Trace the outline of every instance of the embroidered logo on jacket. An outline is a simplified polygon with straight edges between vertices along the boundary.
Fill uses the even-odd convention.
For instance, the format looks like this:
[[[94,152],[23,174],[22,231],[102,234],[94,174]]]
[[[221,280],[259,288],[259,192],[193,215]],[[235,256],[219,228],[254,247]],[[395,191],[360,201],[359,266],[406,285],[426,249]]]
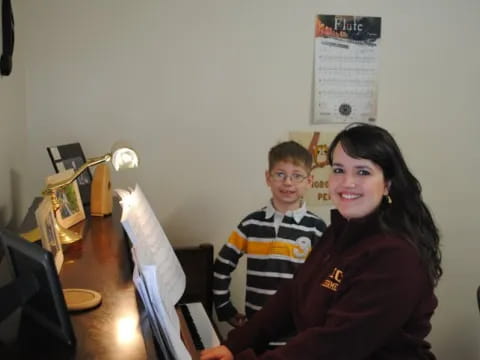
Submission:
[[[335,292],[339,289],[338,288],[342,281],[343,277],[343,271],[335,267],[329,276],[322,282],[321,286],[325,287],[326,288]]]

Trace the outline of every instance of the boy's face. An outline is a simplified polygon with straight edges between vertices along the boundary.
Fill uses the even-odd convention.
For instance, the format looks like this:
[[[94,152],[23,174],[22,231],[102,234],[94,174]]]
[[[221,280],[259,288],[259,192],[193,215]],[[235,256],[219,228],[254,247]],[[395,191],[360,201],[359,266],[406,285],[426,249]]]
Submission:
[[[294,210],[299,208],[301,200],[307,189],[311,186],[312,178],[304,166],[294,165],[292,162],[281,161],[276,163],[270,171],[267,170],[265,174],[267,184],[271,189],[274,205],[277,210],[281,212],[285,212],[288,210]]]

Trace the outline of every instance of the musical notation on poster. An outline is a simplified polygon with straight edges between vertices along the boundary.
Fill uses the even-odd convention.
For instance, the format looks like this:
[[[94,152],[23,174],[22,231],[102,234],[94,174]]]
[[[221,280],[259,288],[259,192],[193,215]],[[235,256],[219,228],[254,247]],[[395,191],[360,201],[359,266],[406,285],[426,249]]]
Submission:
[[[314,97],[313,124],[326,123],[375,122],[377,109],[377,83],[381,22],[381,18],[337,15],[317,15],[315,26]]]

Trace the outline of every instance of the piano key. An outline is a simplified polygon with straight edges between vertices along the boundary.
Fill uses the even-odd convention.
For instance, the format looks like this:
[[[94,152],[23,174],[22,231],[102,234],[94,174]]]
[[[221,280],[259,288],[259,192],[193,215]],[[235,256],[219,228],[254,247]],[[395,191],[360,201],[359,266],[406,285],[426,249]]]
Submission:
[[[205,310],[201,302],[197,302],[195,303],[191,303],[185,304],[188,308],[190,314],[204,347],[204,348],[208,348],[220,345],[220,341]]]
[[[187,305],[185,304],[181,304],[180,307],[181,310],[184,318],[188,327],[190,335],[192,339],[194,345],[196,350],[201,350],[205,349],[204,345],[198,332],[197,328],[193,319]]]

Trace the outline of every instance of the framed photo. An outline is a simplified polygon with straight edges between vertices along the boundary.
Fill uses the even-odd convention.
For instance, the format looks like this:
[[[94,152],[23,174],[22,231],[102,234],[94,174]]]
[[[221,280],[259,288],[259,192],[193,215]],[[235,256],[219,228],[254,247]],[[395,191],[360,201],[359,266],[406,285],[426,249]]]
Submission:
[[[79,190],[79,187],[76,180],[70,184],[61,189],[57,190],[56,195],[60,203],[60,208],[56,216],[58,224],[66,228],[68,228],[77,223],[85,219],[85,214]],[[47,185],[56,183],[67,179],[73,175],[74,171],[73,169],[69,169],[47,177],[46,181]]]
[[[55,229],[54,216],[50,199],[45,196],[35,212],[37,224],[40,230],[42,247],[52,253],[57,271],[59,274],[63,263],[64,258],[62,248],[59,237]]]
[[[82,149],[80,143],[69,144],[47,147],[47,151],[52,162],[54,168],[57,173],[69,169],[77,170],[80,166],[86,162],[86,159]],[[83,205],[88,205],[90,202],[90,190],[92,179],[90,169],[86,169],[77,179],[79,189]]]

